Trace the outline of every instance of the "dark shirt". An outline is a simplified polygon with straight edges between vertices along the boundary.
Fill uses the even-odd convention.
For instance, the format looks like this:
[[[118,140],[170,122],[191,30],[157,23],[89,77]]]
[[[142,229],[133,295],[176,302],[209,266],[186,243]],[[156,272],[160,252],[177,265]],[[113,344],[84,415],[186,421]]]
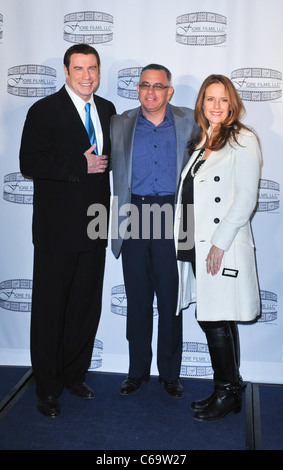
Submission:
[[[183,234],[188,234],[189,228],[189,223],[190,225],[194,224],[194,220],[188,220],[187,216],[188,212],[187,207],[189,205],[193,205],[194,201],[193,191],[194,189],[194,177],[191,173],[191,169],[194,167],[194,175],[195,175],[205,160],[200,160],[196,165],[192,165],[185,178],[183,183],[182,198],[181,202],[182,204],[182,208],[180,225]],[[178,250],[177,259],[183,261],[188,261],[195,264],[195,246],[194,248]],[[193,214],[193,210],[188,213]],[[196,158],[196,161],[199,156],[199,154]],[[179,242],[183,242],[180,239]]]

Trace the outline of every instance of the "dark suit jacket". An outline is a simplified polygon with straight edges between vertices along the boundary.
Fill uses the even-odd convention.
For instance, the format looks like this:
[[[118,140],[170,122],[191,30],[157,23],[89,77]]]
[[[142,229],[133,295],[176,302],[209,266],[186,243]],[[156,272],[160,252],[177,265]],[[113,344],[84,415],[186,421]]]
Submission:
[[[91,219],[87,215],[88,207],[94,203],[100,203],[109,208],[110,191],[109,186],[109,170],[103,174],[87,174],[87,162],[84,153],[91,145],[83,122],[66,90],[63,86],[58,92],[36,102],[29,110],[23,130],[20,153],[20,168],[23,175],[33,178],[34,182],[33,243],[37,246],[43,248],[63,248],[67,251],[85,251],[93,248],[95,241],[89,239],[87,233],[87,226]],[[116,112],[113,103],[94,94],[94,100],[96,104],[102,127],[104,143],[103,154],[110,156],[110,118]]]

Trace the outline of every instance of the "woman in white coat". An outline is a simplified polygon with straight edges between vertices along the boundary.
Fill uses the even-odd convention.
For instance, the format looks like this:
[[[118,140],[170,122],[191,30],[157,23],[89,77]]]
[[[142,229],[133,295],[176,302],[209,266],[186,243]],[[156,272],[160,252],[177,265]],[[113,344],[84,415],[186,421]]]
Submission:
[[[205,80],[200,89],[195,106],[195,119],[201,130],[190,159],[182,173],[176,209],[175,235],[179,269],[179,312],[193,302],[197,302],[196,317],[206,336],[214,375],[214,392],[207,398],[192,403],[191,407],[195,410],[195,418],[199,420],[213,420],[221,418],[231,411],[237,412],[241,411],[242,385],[239,370],[239,347],[237,322],[250,322],[260,314],[260,300],[253,240],[250,223],[257,202],[258,190],[262,161],[260,146],[256,134],[240,122],[244,112],[243,103],[231,81],[223,75],[211,75]]]

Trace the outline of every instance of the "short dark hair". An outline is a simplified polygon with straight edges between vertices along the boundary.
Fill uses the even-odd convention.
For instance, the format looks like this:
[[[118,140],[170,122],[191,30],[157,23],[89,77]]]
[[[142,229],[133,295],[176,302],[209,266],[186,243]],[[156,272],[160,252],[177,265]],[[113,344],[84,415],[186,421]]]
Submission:
[[[150,64],[142,68],[141,74],[141,76],[143,72],[147,70],[163,70],[166,74],[168,82],[171,86],[172,76],[172,75],[168,68],[165,67],[165,66],[158,64],[153,64],[155,63],[151,64]]]
[[[100,68],[100,57],[96,49],[91,46],[87,44],[81,43],[83,44],[76,44],[70,47],[65,53],[64,57],[63,62],[69,72],[70,59],[72,55],[78,53],[87,55],[89,54],[93,54],[96,56],[98,67],[99,70]]]

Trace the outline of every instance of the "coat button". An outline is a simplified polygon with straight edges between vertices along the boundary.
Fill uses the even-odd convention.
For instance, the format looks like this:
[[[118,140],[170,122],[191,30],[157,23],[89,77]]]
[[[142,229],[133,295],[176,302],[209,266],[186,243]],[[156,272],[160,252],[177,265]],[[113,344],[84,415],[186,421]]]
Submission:
[[[219,218],[215,218],[214,221],[215,224],[218,224],[220,222]]]
[[[219,180],[220,182],[220,177],[219,176],[215,176],[214,179],[214,181],[218,182]]]
[[[215,200],[216,203],[218,203],[222,200],[221,199],[220,197],[216,197]]]

